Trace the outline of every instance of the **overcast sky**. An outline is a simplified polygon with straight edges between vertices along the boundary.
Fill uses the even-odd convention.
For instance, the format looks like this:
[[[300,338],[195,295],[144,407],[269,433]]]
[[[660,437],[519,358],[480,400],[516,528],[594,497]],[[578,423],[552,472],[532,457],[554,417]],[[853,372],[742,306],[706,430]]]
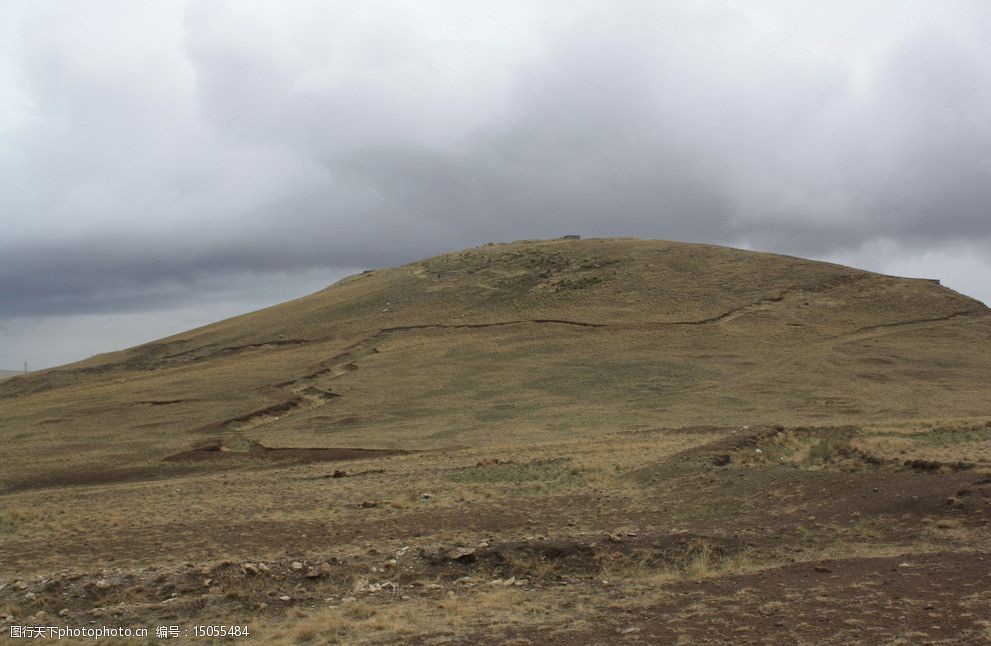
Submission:
[[[941,0],[598,2],[561,1],[265,2],[203,0],[142,2],[0,0],[0,368],[46,367],[147,340],[314,291],[345,274],[486,242],[577,233],[711,242],[833,260],[888,273],[939,278],[952,288],[991,303],[991,3]]]

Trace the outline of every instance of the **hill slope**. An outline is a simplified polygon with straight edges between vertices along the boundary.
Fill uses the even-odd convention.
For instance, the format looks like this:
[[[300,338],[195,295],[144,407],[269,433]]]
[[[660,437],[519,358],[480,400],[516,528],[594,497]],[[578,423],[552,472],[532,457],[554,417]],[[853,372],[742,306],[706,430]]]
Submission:
[[[172,618],[201,623],[258,617],[262,641],[454,641],[503,643],[514,639],[609,644],[631,624],[656,643],[745,641],[760,633],[788,643],[822,643],[821,621],[831,621],[839,643],[897,638],[977,642],[988,634],[978,619],[991,604],[984,577],[991,576],[991,397],[991,312],[982,304],[926,280],[897,278],[821,262],[705,245],[622,238],[493,244],[349,277],[315,294],[134,348],[0,382],[1,495],[7,589],[35,593],[29,602],[0,588],[0,616],[61,611],[71,625],[108,612],[119,622]],[[520,583],[518,587],[472,586],[490,579]],[[827,620],[776,622],[814,613]],[[895,576],[923,576],[927,587]]]
[[[747,422],[809,422],[980,415],[989,412],[984,383],[991,370],[991,345],[991,319],[987,307],[929,281],[891,277],[830,264],[713,246],[654,241],[605,239],[498,244],[442,255],[405,266],[354,275],[316,294],[128,350],[10,380],[0,385],[0,424],[18,430],[23,443],[89,443],[113,425],[128,459],[159,458],[207,435],[245,435],[279,446],[321,445],[330,433],[337,444],[421,448],[466,443],[523,440],[536,429],[570,433],[594,429]]]

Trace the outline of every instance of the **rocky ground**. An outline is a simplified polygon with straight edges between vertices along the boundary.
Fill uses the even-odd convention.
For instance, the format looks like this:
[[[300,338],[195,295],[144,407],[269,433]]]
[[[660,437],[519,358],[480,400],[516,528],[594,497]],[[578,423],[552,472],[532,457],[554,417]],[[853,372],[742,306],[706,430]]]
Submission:
[[[855,428],[712,428],[660,429],[592,444],[559,443],[539,451],[507,449],[498,456],[470,449],[385,456],[372,460],[264,466],[169,481],[20,493],[22,500],[57,507],[57,497],[136,497],[172,519],[165,527],[143,521],[138,509],[99,529],[50,526],[50,534],[27,530],[41,521],[25,517],[20,531],[9,526],[4,549],[17,556],[0,588],[3,628],[13,625],[247,625],[250,638],[276,642],[407,643],[849,643],[854,642],[983,643],[991,638],[991,469],[978,462],[936,463],[866,451],[873,436]],[[262,489],[277,483],[289,491],[274,515]],[[957,429],[962,438],[982,437],[991,427],[973,423]],[[164,502],[167,491],[183,488],[182,508]],[[266,520],[253,520],[250,508],[265,512]],[[51,569],[69,559],[79,567]]]

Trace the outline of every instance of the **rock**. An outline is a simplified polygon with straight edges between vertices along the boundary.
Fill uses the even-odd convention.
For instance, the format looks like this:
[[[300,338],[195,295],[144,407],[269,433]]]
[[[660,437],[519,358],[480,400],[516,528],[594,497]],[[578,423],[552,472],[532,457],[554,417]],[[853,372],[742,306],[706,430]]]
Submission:
[[[269,567],[264,563],[259,562],[258,564],[257,562],[257,569],[262,572],[266,572],[267,573],[271,571]]]
[[[284,602],[289,602],[291,601],[291,597],[287,595],[283,595],[279,597],[279,601],[280,600]]]
[[[465,547],[456,547],[448,552],[447,556],[448,560],[464,563],[474,562],[476,560],[475,553],[476,552],[475,548]]]
[[[617,632],[622,635],[627,635],[636,633],[640,631],[640,629],[636,627],[628,627],[624,629],[618,629]]]
[[[316,567],[311,569],[307,572],[306,577],[311,579],[322,578],[331,574],[333,569],[331,565],[326,562],[322,562]]]
[[[22,580],[18,580],[13,583],[13,587],[18,590],[23,590],[27,588],[27,584],[23,581]]]
[[[814,570],[819,573],[831,573],[832,571],[830,568],[823,565],[815,565]]]
[[[265,602],[261,602],[256,605],[257,610],[263,610],[267,608],[269,604]]]
[[[213,580],[209,578],[208,578],[204,580],[203,579],[202,586],[208,588],[212,585]]]
[[[621,537],[616,534],[609,534],[608,536],[608,540],[612,542],[616,542],[617,543],[622,542],[622,537]]]
[[[100,579],[95,583],[95,587],[100,590],[106,590],[112,587],[110,583],[105,579]]]
[[[491,545],[487,542],[485,541],[481,541],[483,542],[478,543],[477,548],[481,549],[485,549],[489,547]]]
[[[399,563],[398,562],[395,558],[385,561],[384,566],[385,569],[390,569],[394,567]]]
[[[65,617],[69,615],[70,611],[66,608],[62,608],[57,614],[61,617]]]
[[[245,563],[241,565],[241,569],[244,574],[250,575],[254,575],[258,574],[260,570],[255,564],[251,563]]]
[[[369,587],[369,583],[367,579],[363,578],[359,578],[354,582],[353,589],[354,593],[366,591]]]
[[[27,592],[24,596],[25,599],[30,600],[34,600],[38,597],[37,596],[34,592]]]
[[[365,501],[361,503],[360,507],[363,508],[372,508],[376,507],[378,503],[373,501]]]
[[[347,596],[349,597],[344,597],[341,601],[342,604],[345,604],[353,602],[357,600],[356,597],[352,596]]]
[[[428,493],[423,493],[418,497],[422,500],[429,500],[433,498],[433,495]]]
[[[302,570],[304,566],[302,562],[297,561],[293,561],[290,566],[292,570],[297,571]]]
[[[515,585],[516,581],[515,577],[511,577],[507,579],[505,579],[502,583],[502,585],[506,586],[510,586]]]
[[[504,584],[502,579],[495,579],[491,581],[490,580],[489,585],[495,586]]]
[[[335,470],[332,475],[331,477],[334,478],[342,478],[347,477],[350,475],[346,472],[348,471],[340,470]]]

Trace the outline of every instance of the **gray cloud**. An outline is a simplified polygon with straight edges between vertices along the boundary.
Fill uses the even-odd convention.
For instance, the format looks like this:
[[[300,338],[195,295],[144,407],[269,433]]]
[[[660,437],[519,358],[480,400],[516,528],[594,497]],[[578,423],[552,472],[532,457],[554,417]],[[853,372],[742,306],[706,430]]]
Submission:
[[[988,271],[991,221],[991,9],[969,2],[746,3],[548,2],[382,4],[361,2],[287,4],[194,0],[168,3],[9,3],[0,8],[0,97],[0,132],[0,318],[165,310],[210,300],[217,291],[268,276],[287,287],[266,291],[266,297],[294,294],[295,276],[401,263],[440,251],[495,240],[578,233],[698,240],[859,262],[879,271],[923,269],[989,300],[971,274]],[[13,362],[16,352],[0,345],[0,361]]]

